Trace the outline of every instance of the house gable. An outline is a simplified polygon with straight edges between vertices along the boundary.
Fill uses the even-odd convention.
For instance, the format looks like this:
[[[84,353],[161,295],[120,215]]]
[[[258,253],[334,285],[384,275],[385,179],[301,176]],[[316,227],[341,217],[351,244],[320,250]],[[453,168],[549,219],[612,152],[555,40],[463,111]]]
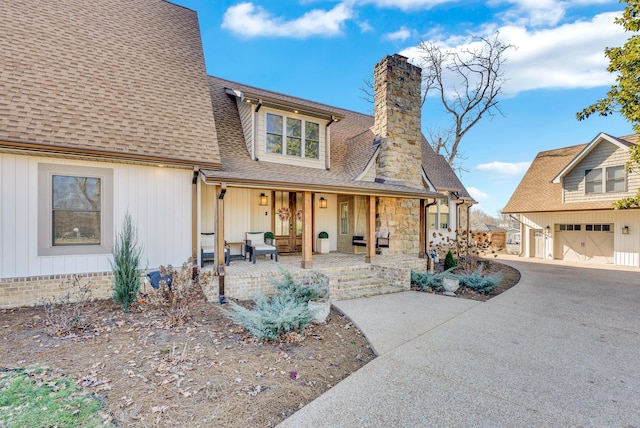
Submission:
[[[625,165],[629,158],[628,147],[603,139],[593,146],[573,167],[562,179],[562,197],[564,203],[599,201],[609,201],[613,202],[624,197],[635,195],[637,189],[640,185],[640,178],[638,174],[626,174]],[[615,169],[623,174],[624,183],[621,189],[607,190],[607,177]],[[601,183],[599,191],[592,191],[588,188],[587,183],[591,171],[597,172],[596,181]]]
[[[345,117],[341,114],[323,109],[313,108],[303,104],[227,87],[225,91],[230,97],[235,98],[247,150],[252,160],[322,169],[330,169],[330,125]]]

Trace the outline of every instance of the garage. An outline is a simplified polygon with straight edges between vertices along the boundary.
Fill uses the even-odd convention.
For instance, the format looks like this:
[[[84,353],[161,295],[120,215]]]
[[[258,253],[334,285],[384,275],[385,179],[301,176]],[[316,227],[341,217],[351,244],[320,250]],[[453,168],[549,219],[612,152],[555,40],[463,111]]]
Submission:
[[[555,258],[567,261],[588,262],[607,264],[614,264],[614,231],[613,224],[555,224]]]

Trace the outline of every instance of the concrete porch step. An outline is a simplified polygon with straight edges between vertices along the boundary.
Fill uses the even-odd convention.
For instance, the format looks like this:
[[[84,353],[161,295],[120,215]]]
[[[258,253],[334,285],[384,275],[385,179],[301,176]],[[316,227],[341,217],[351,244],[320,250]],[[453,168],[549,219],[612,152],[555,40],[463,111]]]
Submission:
[[[347,288],[336,290],[332,290],[330,297],[331,301],[347,300],[366,297],[370,297],[378,295],[395,293],[405,291],[407,290],[399,286],[388,285],[384,285],[382,286],[378,286],[353,289]]]

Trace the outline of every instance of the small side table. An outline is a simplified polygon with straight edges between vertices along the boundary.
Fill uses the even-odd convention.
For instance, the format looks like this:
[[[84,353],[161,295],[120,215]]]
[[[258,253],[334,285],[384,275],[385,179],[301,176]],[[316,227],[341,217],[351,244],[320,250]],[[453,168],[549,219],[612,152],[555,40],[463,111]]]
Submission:
[[[226,243],[229,248],[230,256],[231,259],[245,259],[244,248],[245,250],[245,243],[243,242],[228,242]],[[239,253],[235,253],[231,250],[235,247],[239,247]]]

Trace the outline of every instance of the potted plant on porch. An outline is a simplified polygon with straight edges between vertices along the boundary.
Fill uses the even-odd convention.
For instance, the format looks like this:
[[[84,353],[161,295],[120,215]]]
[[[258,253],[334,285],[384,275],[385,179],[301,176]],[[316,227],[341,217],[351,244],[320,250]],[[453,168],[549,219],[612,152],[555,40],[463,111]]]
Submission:
[[[330,242],[328,233],[324,231],[323,231],[318,234],[318,236],[316,246],[316,251],[323,254],[331,252],[330,251]]]
[[[272,232],[268,231],[264,233],[264,240],[265,244],[271,245],[275,246],[275,236]]]

